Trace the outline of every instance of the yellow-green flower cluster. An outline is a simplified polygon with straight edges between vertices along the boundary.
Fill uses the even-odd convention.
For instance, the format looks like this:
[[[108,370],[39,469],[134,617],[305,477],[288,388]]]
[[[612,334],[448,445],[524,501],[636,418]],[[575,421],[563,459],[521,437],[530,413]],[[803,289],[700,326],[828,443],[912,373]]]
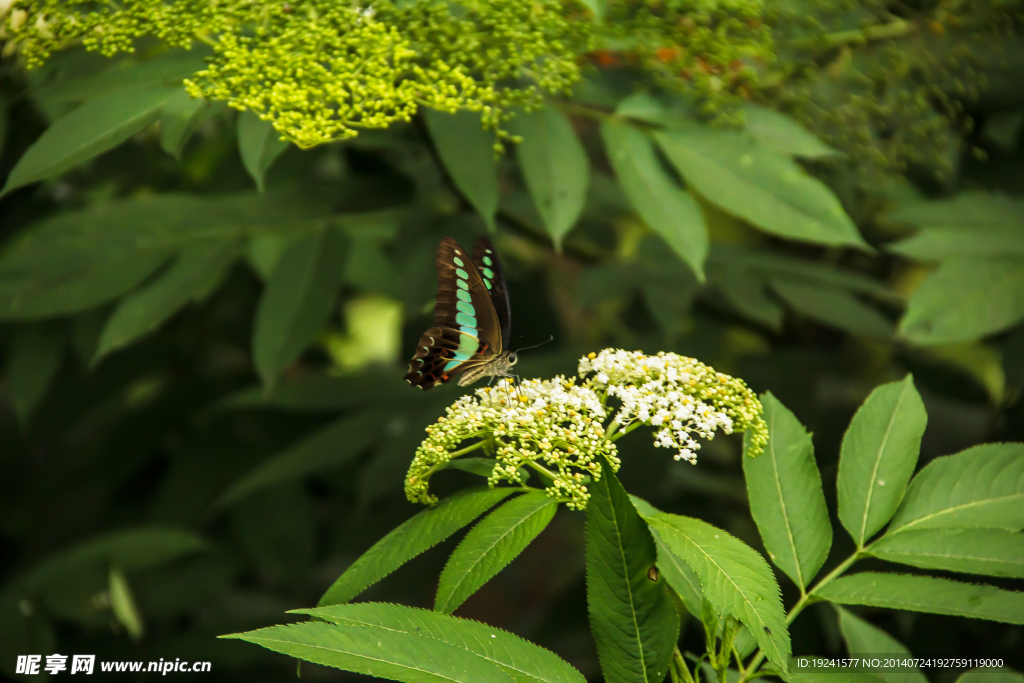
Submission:
[[[677,449],[676,458],[694,462],[699,446],[690,435],[711,439],[716,431],[750,430],[751,455],[760,454],[769,439],[760,401],[742,381],[720,373],[697,361],[671,353],[651,355],[608,348],[580,359],[579,376],[589,376],[579,385],[576,379],[529,380],[514,388],[502,382],[496,388],[483,388],[456,401],[439,421],[427,429],[428,436],[417,451],[406,478],[406,495],[410,501],[430,504],[437,500],[429,491],[429,477],[454,458],[482,449],[496,460],[488,482],[492,487],[503,481],[525,486],[523,472],[533,469],[540,474],[548,494],[563,501],[572,509],[585,509],[589,496],[586,485],[588,478],[599,479],[602,473],[599,456],[605,457],[617,472],[620,462],[614,440],[642,425],[654,425],[656,445]],[[605,405],[609,396],[618,399],[620,405],[613,415]]]
[[[691,358],[663,352],[653,356],[616,349],[607,349],[598,354],[592,353],[580,360],[578,374],[586,379],[582,385],[598,393],[619,399],[620,408],[611,420],[612,429],[623,432],[640,425],[656,426],[655,446],[677,449],[676,459],[695,463],[698,444],[692,437],[693,433],[710,441],[716,429],[729,433],[751,429],[751,455],[761,454],[768,440],[767,427],[762,417],[763,408],[755,394],[739,379],[717,372],[712,368]]]
[[[599,479],[603,471],[597,457],[602,454],[616,470],[619,463],[614,444],[608,441],[603,423],[606,414],[599,398],[592,390],[575,385],[574,381],[558,376],[551,380],[527,380],[517,387],[511,387],[503,382],[497,386],[478,389],[473,395],[463,396],[447,410],[447,415],[427,429],[428,436],[418,449],[406,479],[406,495],[411,502],[432,503],[437,500],[428,490],[430,475],[453,457],[462,443],[477,438],[476,443],[461,450],[460,454],[482,447],[492,450],[496,463],[488,480],[491,487],[502,481],[524,484],[521,468],[534,469],[545,481],[548,495],[565,501],[571,509],[584,509],[589,498],[586,483],[590,478]]]
[[[0,36],[9,51],[17,49],[30,67],[41,64],[53,51],[79,44],[107,55],[132,51],[135,39],[151,35],[173,46],[188,49],[196,39],[211,45],[213,52],[206,68],[185,83],[193,96],[226,102],[237,109],[251,109],[297,145],[307,147],[356,135],[359,128],[382,128],[408,119],[422,106],[448,111],[466,109],[480,113],[484,125],[497,131],[499,140],[510,137],[501,127],[517,108],[540,107],[545,93],[564,93],[581,79],[589,58],[598,48],[628,55],[657,76],[706,99],[727,99],[755,75],[749,64],[770,53],[770,40],[759,20],[760,0],[609,0],[606,20],[598,22],[580,0],[359,0],[275,0],[257,3],[250,0],[78,0],[15,0],[0,19]]]

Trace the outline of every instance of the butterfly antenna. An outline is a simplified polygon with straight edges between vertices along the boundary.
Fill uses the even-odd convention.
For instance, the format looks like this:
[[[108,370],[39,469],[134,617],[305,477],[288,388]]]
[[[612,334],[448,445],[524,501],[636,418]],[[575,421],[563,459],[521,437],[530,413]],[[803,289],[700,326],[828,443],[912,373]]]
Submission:
[[[530,346],[521,348],[516,350],[516,353],[525,350],[536,348],[550,342],[554,339],[553,335],[549,335],[549,339],[535,345]]]

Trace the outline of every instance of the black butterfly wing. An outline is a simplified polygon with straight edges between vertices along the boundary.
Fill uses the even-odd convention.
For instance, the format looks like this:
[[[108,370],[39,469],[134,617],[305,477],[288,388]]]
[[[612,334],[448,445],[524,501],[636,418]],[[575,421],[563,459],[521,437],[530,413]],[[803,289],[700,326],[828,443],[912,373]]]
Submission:
[[[501,261],[488,238],[481,237],[476,242],[474,249],[472,260],[485,284],[496,313],[501,334],[501,345],[497,352],[509,349],[510,345],[511,322],[510,303],[507,286]]]
[[[411,384],[426,390],[448,381],[469,367],[490,361],[501,348],[501,332],[496,311],[480,274],[463,248],[453,238],[445,237],[440,242],[435,259],[438,275],[438,287],[434,313],[434,325],[422,335],[405,378]]]

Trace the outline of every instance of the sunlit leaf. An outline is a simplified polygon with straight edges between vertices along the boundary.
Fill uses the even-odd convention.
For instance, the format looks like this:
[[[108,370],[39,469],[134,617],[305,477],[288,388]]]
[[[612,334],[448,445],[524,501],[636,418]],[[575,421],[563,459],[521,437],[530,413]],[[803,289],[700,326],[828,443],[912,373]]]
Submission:
[[[741,133],[707,126],[693,126],[685,129],[659,132],[654,135],[662,149],[687,182],[708,200],[727,212],[742,218],[754,226],[781,237],[833,246],[849,246],[870,251],[836,197],[825,185],[803,172],[795,162],[758,145]]]
[[[1002,529],[923,529],[902,531],[884,536],[869,546],[868,554],[889,561],[922,568],[1012,578],[1024,578],[1024,534]]]
[[[863,572],[858,574],[842,576],[816,590],[815,596],[835,603],[871,606],[982,619],[1015,624],[1024,624],[1024,593],[1002,589],[987,585],[963,583],[934,577],[874,572]]]
[[[545,493],[531,492],[508,501],[489,514],[470,531],[452,554],[440,576],[434,609],[439,612],[451,613],[524,550],[549,523],[557,510],[557,502]]]
[[[446,539],[512,493],[514,489],[506,487],[492,489],[482,487],[463,490],[440,500],[436,505],[420,512],[382,538],[348,567],[320,599],[318,603],[320,607],[348,602],[368,587],[386,576],[406,562]]]
[[[791,118],[779,112],[747,101],[744,105],[745,130],[762,145],[776,152],[802,158],[815,159],[844,158],[844,154],[824,143],[801,125]]]
[[[1024,445],[1015,443],[979,445],[956,454],[937,458],[928,463],[913,479],[887,533],[905,529],[946,528],[993,528],[1017,531],[1024,529]]]
[[[908,375],[902,381],[886,384],[875,389],[855,414],[843,438],[838,471],[838,513],[840,520],[859,548],[889,521],[899,505],[916,464],[927,418],[923,403],[914,385],[912,376]]]
[[[608,156],[624,191],[638,214],[672,249],[703,282],[704,276],[704,264],[708,250],[708,237],[703,215],[694,199],[671,179],[658,160],[650,138],[642,132],[624,124],[608,121],[601,128]]]
[[[791,412],[770,392],[761,397],[770,440],[763,453],[756,457],[743,457],[742,461],[752,515],[772,562],[781,569],[802,589],[806,589],[827,558],[832,539],[832,529],[810,435]],[[749,431],[744,446],[749,445]]]
[[[454,184],[484,220],[489,231],[494,231],[499,195],[494,146],[495,138],[492,132],[484,130],[479,113],[463,111],[452,114],[424,109],[424,119],[439,156]]]
[[[524,138],[516,147],[516,154],[526,183],[538,211],[557,250],[561,249],[562,240],[574,225],[583,208],[589,177],[589,164],[586,153],[567,117],[557,107],[549,106],[538,111],[520,116],[515,123],[515,132]]]

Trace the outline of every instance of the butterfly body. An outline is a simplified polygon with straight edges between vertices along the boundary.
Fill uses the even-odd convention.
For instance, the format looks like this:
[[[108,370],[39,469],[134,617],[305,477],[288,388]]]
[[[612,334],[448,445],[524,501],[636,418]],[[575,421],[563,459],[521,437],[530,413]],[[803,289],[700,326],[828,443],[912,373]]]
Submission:
[[[484,377],[511,377],[510,371],[517,361],[516,353],[509,351],[510,319],[509,301],[501,262],[487,238],[479,238],[471,256],[453,238],[445,237],[440,242],[435,259],[438,275],[438,286],[434,314],[434,325],[422,335],[405,378],[411,385],[427,390],[458,377],[459,386],[466,386]]]

